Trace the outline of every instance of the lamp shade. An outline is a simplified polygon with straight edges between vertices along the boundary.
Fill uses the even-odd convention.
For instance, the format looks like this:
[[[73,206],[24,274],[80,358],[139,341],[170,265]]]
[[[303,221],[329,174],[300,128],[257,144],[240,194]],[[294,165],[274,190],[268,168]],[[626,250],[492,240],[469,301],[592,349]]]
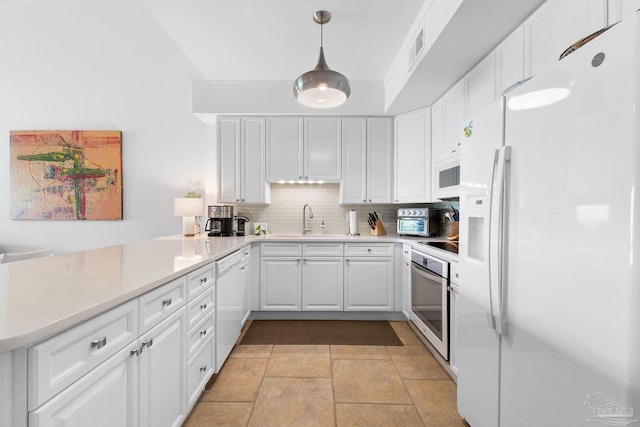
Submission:
[[[350,94],[350,85],[348,79],[342,74],[333,70],[329,69],[325,61],[323,47],[320,51],[319,61],[316,68],[299,76],[294,83],[294,94],[300,103],[306,106],[314,108],[332,108],[344,103]]]
[[[174,198],[174,216],[198,216],[202,215],[203,211],[203,206],[201,198]]]
[[[315,12],[313,17],[315,22],[321,25],[321,36],[320,51],[317,65],[313,70],[306,72],[301,75],[294,81],[293,92],[297,100],[303,105],[314,108],[332,108],[343,104],[350,95],[350,84],[348,79],[342,74],[330,69],[326,63],[323,46],[323,25],[329,22],[331,18],[331,14],[328,11],[320,10]]]

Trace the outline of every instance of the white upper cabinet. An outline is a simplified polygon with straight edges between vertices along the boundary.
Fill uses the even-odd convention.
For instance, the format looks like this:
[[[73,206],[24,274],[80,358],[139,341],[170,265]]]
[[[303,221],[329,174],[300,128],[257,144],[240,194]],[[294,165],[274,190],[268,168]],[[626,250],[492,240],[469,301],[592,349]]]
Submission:
[[[427,108],[404,114],[395,117],[395,146],[394,159],[395,163],[394,202],[399,203],[420,203],[429,202],[431,197],[431,124],[430,109]]]
[[[392,118],[342,118],[342,176],[340,188],[340,202],[347,204],[378,203],[390,203],[392,199],[392,173],[393,145]]]
[[[269,187],[266,180],[264,154],[265,152],[265,119],[262,117],[248,117],[241,120],[241,140],[240,183],[240,201],[248,203],[269,203],[270,195]]]
[[[221,117],[218,121],[219,149],[218,153],[219,165],[219,182],[218,201],[223,202],[235,202],[239,195],[239,169],[240,147],[240,118],[236,117]]]
[[[460,138],[463,121],[467,116],[467,111],[465,97],[465,79],[462,79],[455,85],[432,106],[432,158],[434,162],[447,158],[458,153],[460,142]],[[477,94],[476,98],[481,97],[486,90],[479,88],[473,91]],[[474,102],[481,102],[477,100]]]
[[[485,106],[496,100],[496,56],[495,52],[491,52],[467,74],[465,78],[466,82],[465,86],[466,94],[466,112],[465,117],[471,117]],[[457,130],[459,136],[461,132],[459,122]],[[457,141],[455,149],[457,149],[458,142]]]
[[[271,182],[295,180],[320,180],[337,183],[340,179],[340,118],[327,118],[273,117],[267,119],[267,153],[266,158],[267,180]]]
[[[219,134],[219,186],[218,201],[234,203],[268,203],[270,194],[265,175],[264,157],[265,149],[265,119],[261,117],[223,117],[218,120]]]
[[[511,86],[524,79],[524,30],[521,25],[499,45],[495,50],[496,60],[496,75],[497,97],[499,97]],[[470,109],[470,118],[474,115]]]
[[[303,119],[294,117],[269,117],[266,121],[266,127],[267,131],[266,140],[266,164],[267,180],[271,182],[283,180],[298,180],[303,179],[303,149],[302,145],[303,135]]]
[[[525,72],[527,76],[532,76],[557,62],[564,50],[579,40],[600,29],[607,26],[608,0],[549,0],[542,6],[524,23],[525,37],[525,60]]]
[[[340,167],[341,145],[341,118],[304,118],[304,145],[303,149],[304,167],[304,180],[322,180],[332,182],[339,182],[341,173]]]

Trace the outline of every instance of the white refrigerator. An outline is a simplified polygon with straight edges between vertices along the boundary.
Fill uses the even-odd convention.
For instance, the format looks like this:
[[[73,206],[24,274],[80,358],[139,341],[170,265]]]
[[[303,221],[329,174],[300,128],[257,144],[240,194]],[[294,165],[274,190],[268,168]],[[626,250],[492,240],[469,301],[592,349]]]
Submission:
[[[466,122],[461,154],[460,247],[461,279],[456,321],[458,326],[458,410],[472,427],[640,425],[640,230],[640,47],[639,12],[569,55],[552,68],[532,78]]]

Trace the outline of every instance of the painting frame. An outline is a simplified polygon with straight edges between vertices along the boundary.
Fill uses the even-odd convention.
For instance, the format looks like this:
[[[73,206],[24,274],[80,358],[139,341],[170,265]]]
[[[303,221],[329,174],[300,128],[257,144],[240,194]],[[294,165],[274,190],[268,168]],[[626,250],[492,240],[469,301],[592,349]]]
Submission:
[[[11,130],[10,135],[10,182],[11,190],[10,219],[23,220],[123,220],[122,139],[122,131],[116,130]]]

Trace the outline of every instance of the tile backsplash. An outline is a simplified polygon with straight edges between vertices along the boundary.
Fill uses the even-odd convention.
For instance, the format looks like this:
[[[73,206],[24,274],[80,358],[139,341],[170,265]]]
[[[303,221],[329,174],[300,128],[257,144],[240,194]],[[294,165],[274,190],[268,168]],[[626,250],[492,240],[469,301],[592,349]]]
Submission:
[[[246,229],[251,232],[254,223],[267,223],[269,232],[275,234],[298,234],[302,232],[302,216],[303,206],[308,203],[312,208],[314,217],[309,220],[307,211],[307,227],[311,229],[311,234],[321,234],[321,224],[324,220],[326,234],[346,234],[348,230],[347,213],[352,209],[356,210],[358,219],[358,232],[363,235],[372,233],[367,223],[368,213],[374,211],[378,213],[388,234],[396,234],[396,209],[405,205],[383,204],[347,205],[339,205],[339,184],[271,184],[271,205],[240,205],[235,207],[234,211],[237,215],[248,217],[250,221],[250,228]]]

